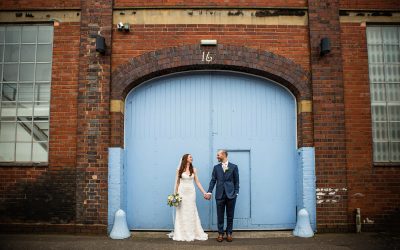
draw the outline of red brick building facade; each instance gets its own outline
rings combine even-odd
[[[373,136],[367,34],[367,27],[375,25],[400,27],[400,9],[397,1],[344,1],[289,0],[283,1],[186,1],[131,1],[123,0],[39,1],[5,0],[0,3],[0,25],[50,23],[54,29],[53,38],[48,156],[48,162],[0,162],[0,222],[2,231],[33,231],[31,230],[105,233],[107,228],[108,180],[108,147],[124,147],[124,118],[123,103],[128,92],[134,87],[147,80],[172,73],[193,70],[227,70],[243,72],[271,79],[285,86],[295,95],[298,107],[297,126],[297,147],[314,147],[317,195],[317,231],[353,231],[355,227],[355,208],[361,208],[363,228],[367,230],[397,229],[400,225],[400,161],[377,162],[373,160]],[[214,56],[212,63],[201,62],[203,48],[200,44],[201,39],[216,39],[219,45],[207,48]],[[96,38],[99,34],[105,38],[106,54],[96,53]],[[331,47],[329,54],[320,56],[321,38],[329,38]],[[121,20],[130,24],[130,32],[118,31],[117,24]],[[334,198],[329,195],[329,189],[337,190]]]

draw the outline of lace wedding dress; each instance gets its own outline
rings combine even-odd
[[[204,231],[201,225],[200,219],[198,213],[196,203],[196,193],[194,183],[194,174],[191,176],[184,172],[181,177],[178,192],[182,199],[181,203],[176,209],[176,213],[174,225],[174,231],[169,234],[169,237],[177,241],[185,241],[204,240],[208,240],[208,236]]]

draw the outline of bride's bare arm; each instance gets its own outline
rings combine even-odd
[[[180,182],[179,174],[179,170],[177,170],[176,173],[176,180],[175,178],[176,181],[175,188],[174,192],[175,190],[175,194],[178,193],[178,190]]]
[[[197,169],[194,168],[194,177],[196,184],[204,196],[205,192],[206,193],[201,184],[197,176]]]

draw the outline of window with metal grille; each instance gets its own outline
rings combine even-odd
[[[0,99],[0,162],[48,162],[49,115],[49,110],[51,75],[53,36],[53,26],[47,25],[0,25],[0,90],[1,94]]]
[[[369,72],[372,116],[373,138],[373,158],[375,163],[389,163],[393,162],[400,163],[400,26],[374,26],[367,26],[367,38],[368,50]]]

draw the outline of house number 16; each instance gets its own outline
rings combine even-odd
[[[208,63],[212,61],[213,59],[213,58],[210,54],[210,52],[207,52],[207,53],[204,51],[203,50],[202,57],[202,62],[204,62],[204,61]]]

